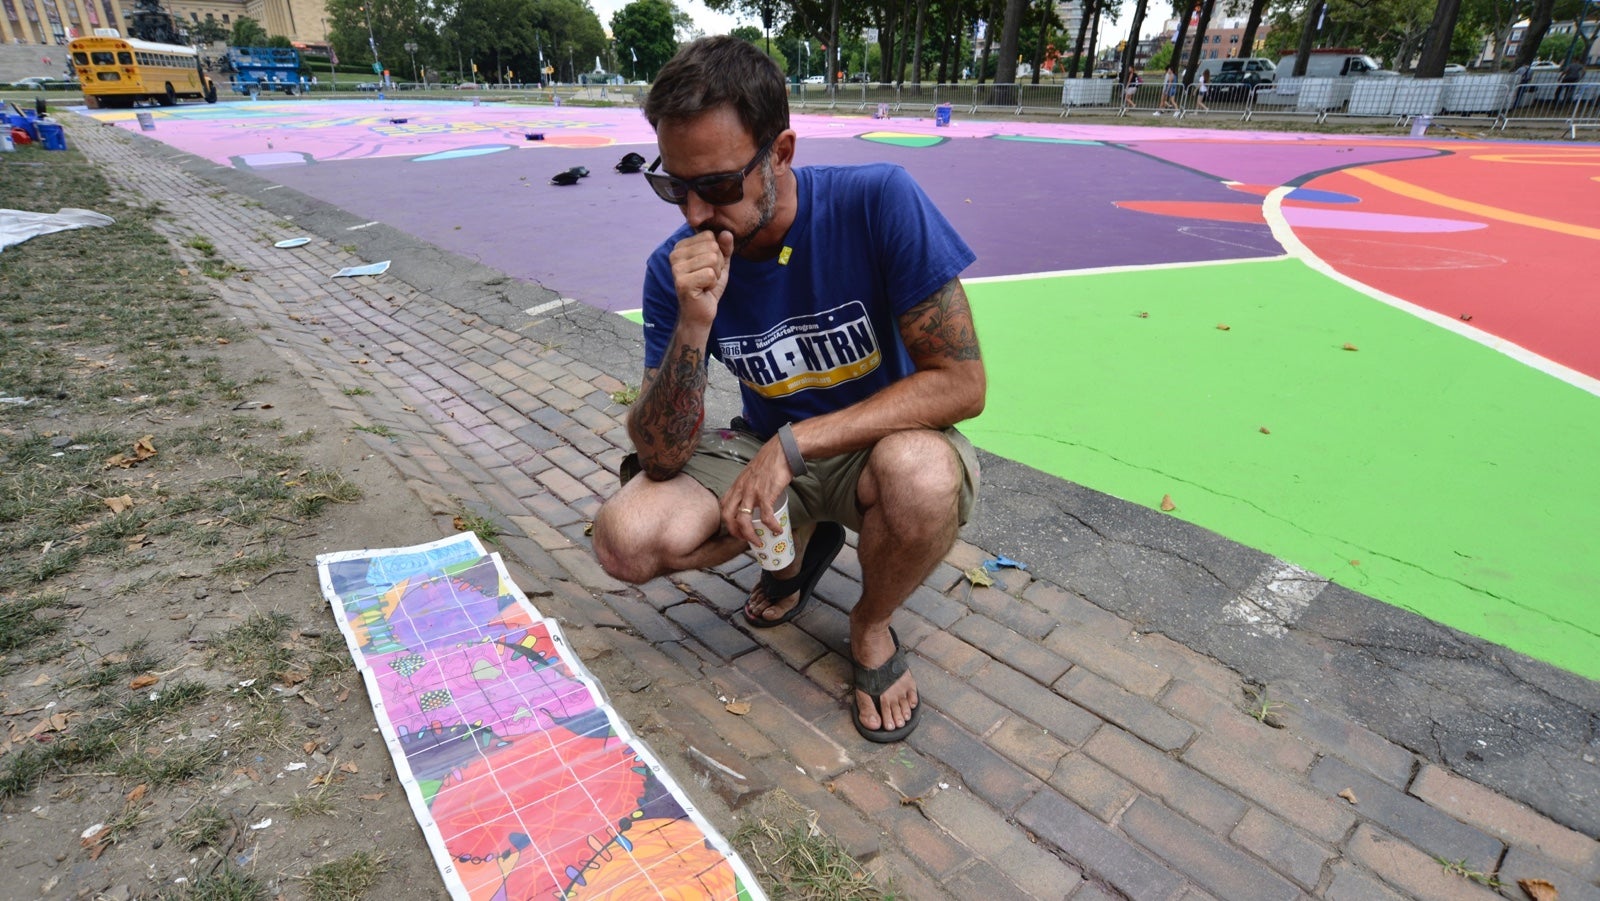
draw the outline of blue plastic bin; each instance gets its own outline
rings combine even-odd
[[[67,147],[63,126],[58,123],[40,121],[36,123],[40,142],[44,150],[51,151],[65,151]]]
[[[939,104],[935,109],[935,123],[936,127],[947,127],[951,125],[952,112],[952,108],[951,104]]]

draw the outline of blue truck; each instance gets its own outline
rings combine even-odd
[[[300,73],[301,60],[298,51],[291,48],[267,47],[229,47],[223,67],[234,92],[241,94],[257,94],[279,91],[289,96],[305,90]]]

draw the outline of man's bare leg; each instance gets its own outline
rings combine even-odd
[[[717,496],[689,476],[681,474],[667,481],[656,482],[641,474],[631,480],[601,506],[594,520],[593,548],[599,563],[609,575],[635,585],[665,574],[720,565],[748,548],[745,542],[723,533]]]
[[[891,659],[896,649],[889,628],[891,616],[943,558],[953,544],[959,527],[959,502],[962,473],[958,456],[947,440],[936,431],[897,432],[876,444],[857,489],[864,512],[858,551],[863,577],[863,593],[850,615],[850,650],[856,664],[867,669],[880,667]],[[881,695],[882,718],[869,695],[857,689],[854,698],[862,725],[873,732],[897,729],[907,723],[918,700],[914,678],[909,671]]]

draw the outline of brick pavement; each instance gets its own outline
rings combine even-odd
[[[1285,710],[1278,730],[1250,717],[1237,673],[1054,585],[1015,574],[1004,590],[971,587],[960,573],[991,553],[961,541],[895,620],[928,706],[922,727],[902,746],[872,746],[850,728],[844,617],[859,590],[859,566],[848,546],[818,592],[824,601],[787,628],[749,632],[732,615],[756,576],[750,560],[632,588],[606,577],[590,556],[584,526],[609,490],[626,445],[622,408],[610,399],[623,381],[556,347],[498,327],[392,277],[331,280],[334,270],[362,262],[321,237],[291,253],[270,246],[299,232],[257,203],[183,171],[173,151],[127,132],[68,117],[69,140],[103,168],[120,191],[164,205],[163,229],[181,257],[201,263],[187,239],[203,234],[241,273],[215,285],[220,298],[317,391],[317,400],[365,431],[353,432],[388,461],[446,534],[453,514],[467,508],[495,520],[519,581],[545,613],[561,619],[586,655],[616,655],[638,673],[635,684],[607,686],[615,697],[649,688],[671,698],[645,712],[651,746],[699,776],[681,783],[717,796],[707,808],[729,832],[739,807],[779,787],[816,812],[819,824],[905,897],[1082,899],[1477,898],[1497,895],[1482,881],[1499,872],[1505,897],[1523,897],[1514,879],[1547,878],[1565,899],[1600,899],[1600,844],[1315,706]],[[735,695],[753,704],[750,716],[729,715],[720,699]]]

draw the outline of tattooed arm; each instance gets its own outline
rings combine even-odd
[[[699,348],[683,343],[681,335],[674,334],[660,368],[646,369],[639,397],[630,409],[627,421],[628,432],[637,451],[643,473],[649,478],[659,481],[670,479],[682,469],[695,449],[704,415],[704,393],[708,377],[703,344]]]
[[[842,410],[809,419],[793,427],[802,449],[807,458],[827,456],[871,446],[892,432],[910,429],[943,428],[980,414],[985,404],[986,376],[968,302],[959,279],[952,279],[934,293],[899,317],[898,326],[917,371],[867,399]]]
[[[630,410],[627,425],[645,476],[661,482],[677,475],[695,450],[704,416],[704,393],[708,379],[706,348],[720,298],[727,284],[733,241],[730,233],[700,232],[675,244],[669,257],[678,301],[678,319],[659,367],[646,369],[639,397]]]

